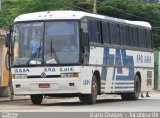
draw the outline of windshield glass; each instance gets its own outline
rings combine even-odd
[[[74,21],[54,21],[50,22],[42,22],[22,23],[18,23],[14,25],[14,28],[12,38],[12,46],[14,57],[13,61],[13,65],[26,65],[47,64],[71,64],[78,63],[79,61],[79,42],[78,35],[79,37],[78,30],[78,22]]]
[[[42,22],[39,22],[35,23],[23,23],[15,24],[14,26],[12,38],[13,46],[12,44],[14,50],[13,52],[14,56],[14,59],[13,64],[16,65],[23,65],[28,63],[31,64],[41,64],[42,62],[42,48],[43,30],[44,24]],[[33,58],[33,60],[29,60],[32,58]]]
[[[71,63],[77,63],[79,59],[78,56],[79,58],[79,41],[77,40],[79,35],[78,34],[78,30],[77,26],[78,26],[77,22],[67,21],[65,22],[47,22],[46,25],[45,36],[44,55],[45,53],[44,57],[45,63],[50,64],[54,63],[58,61],[60,64]],[[59,58],[55,59],[57,58],[53,58],[57,56]]]

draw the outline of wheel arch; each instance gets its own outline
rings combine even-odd
[[[101,79],[100,74],[98,70],[95,70],[93,74],[94,75],[95,75],[97,80],[98,86],[98,95],[101,94]]]
[[[140,80],[140,84],[142,82],[141,78],[141,74],[138,70],[136,73],[136,74],[139,78]]]
[[[138,70],[136,73],[136,74],[139,78],[140,82],[141,87],[142,85],[142,81],[141,74]],[[141,89],[141,88],[140,87],[140,89]]]

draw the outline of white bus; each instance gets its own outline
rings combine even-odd
[[[10,47],[11,51],[11,70],[13,90],[15,95],[30,95],[33,104],[41,104],[44,96],[77,96],[80,100],[85,102],[88,104],[92,104],[96,103],[97,95],[110,93],[122,95],[122,100],[138,100],[141,91],[150,91],[153,89],[154,77],[154,59],[152,47],[151,26],[149,23],[140,21],[132,21],[120,19],[99,15],[78,11],[47,11],[45,12],[39,12],[20,15],[14,21],[13,27],[11,31]]]

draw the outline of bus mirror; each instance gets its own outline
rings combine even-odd
[[[10,34],[8,32],[5,39],[5,47],[9,48],[8,47],[10,46]]]

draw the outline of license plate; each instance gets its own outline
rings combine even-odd
[[[50,84],[49,84],[43,83],[45,84],[39,84],[39,88],[50,88]]]

